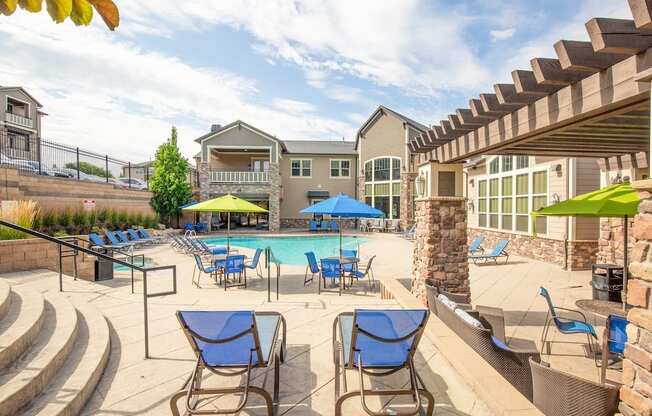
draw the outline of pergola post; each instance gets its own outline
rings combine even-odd
[[[413,260],[412,291],[425,305],[426,301],[426,291],[425,284],[427,279],[432,279],[438,287],[450,292],[470,294],[467,247],[467,206],[466,199],[463,195],[463,173],[461,164],[440,164],[436,162],[429,162],[419,167],[416,183],[417,194],[415,215],[416,227]]]

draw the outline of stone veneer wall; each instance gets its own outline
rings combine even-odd
[[[600,222],[600,230],[599,249],[597,255],[597,263],[623,264],[624,243],[623,224],[623,219],[617,218],[603,218]],[[628,245],[631,253],[634,243],[634,239],[632,229],[634,219],[629,219],[629,240]]]
[[[459,293],[470,293],[468,261],[466,199],[462,197],[433,197],[417,199],[415,216],[417,227],[416,226],[413,260],[412,292],[426,305],[425,283],[426,279],[435,279],[444,285],[448,291]]]
[[[567,256],[567,270],[586,270],[591,269],[591,265],[596,263],[596,254],[598,250],[598,240],[582,240],[568,241],[567,254],[564,253],[564,241],[529,235],[502,232],[476,228],[470,228],[468,232],[468,244],[477,236],[481,235],[486,236],[482,246],[486,250],[490,250],[501,239],[509,240],[509,244],[506,250],[510,255],[518,255],[549,263],[557,264],[561,266],[565,265],[565,256]]]
[[[632,184],[638,190],[642,201],[639,206],[639,214],[635,217],[632,228],[633,247],[630,260],[627,303],[633,307],[628,314],[629,323],[627,327],[628,341],[625,348],[622,377],[622,386],[620,392],[620,410],[623,415],[647,416],[652,415],[652,306],[650,294],[652,286],[652,257],[650,248],[652,244],[652,180],[637,181]]]
[[[269,169],[270,183],[266,184],[234,184],[212,183],[209,181],[210,171],[208,163],[199,163],[199,169],[200,191],[200,200],[203,201],[209,199],[212,193],[253,194],[267,194],[269,198],[269,231],[279,231],[280,227],[280,205],[281,179],[279,171],[279,165],[275,163],[271,163]],[[201,213],[200,216],[202,222],[210,223],[210,213]]]
[[[414,205],[412,202],[415,197],[413,194],[414,186],[414,181],[417,176],[417,173],[409,172],[401,172],[400,199],[400,226],[402,230],[407,230],[414,222]]]
[[[35,238],[0,241],[0,274],[5,273],[38,269],[46,269],[59,272],[59,253],[57,245],[51,242]],[[78,277],[87,280],[92,280],[94,277],[94,263],[95,257],[79,253],[77,260]],[[63,258],[63,270],[65,274],[73,276],[73,257]]]

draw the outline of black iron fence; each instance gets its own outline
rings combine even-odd
[[[111,156],[97,153],[84,149],[16,133],[0,131],[0,165],[13,167],[22,171],[38,175],[65,178],[73,180],[111,184],[118,187],[139,190],[148,190],[149,182],[153,169],[151,161],[138,163],[121,160]],[[194,187],[198,187],[198,175],[193,169],[188,179]]]

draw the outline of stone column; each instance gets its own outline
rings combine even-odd
[[[414,172],[402,172],[401,175],[400,200],[400,225],[403,230],[407,230],[415,222],[414,215],[414,207],[413,200],[415,196],[413,193],[414,185],[414,181],[418,174]]]
[[[204,201],[210,198],[209,164],[204,162],[198,164],[199,182],[199,202]],[[200,212],[200,221],[208,224],[209,233],[212,229],[211,221],[212,219],[212,214],[207,212]]]
[[[279,165],[275,163],[271,163],[269,169],[270,184],[269,199],[269,215],[268,222],[270,231],[277,232],[280,230],[280,206],[281,184],[281,178],[279,170]]]
[[[467,222],[466,199],[462,197],[430,197],[416,199],[416,226],[413,260],[412,291],[424,304],[426,303],[425,284],[425,279],[434,279],[450,292],[470,294],[467,246]]]
[[[635,244],[631,250],[627,299],[627,303],[633,307],[628,314],[629,323],[627,327],[628,342],[625,348],[625,358],[623,362],[622,385],[620,392],[620,412],[625,415],[645,416],[652,415],[652,304],[649,299],[652,286],[652,256],[650,252],[652,241],[652,180],[633,182],[642,201],[639,206],[639,214],[635,217],[632,228],[632,236]]]

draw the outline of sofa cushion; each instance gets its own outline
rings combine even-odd
[[[455,312],[460,318],[469,324],[475,327],[479,328],[483,328],[483,326],[481,322],[477,319],[470,315],[467,311],[460,309],[456,309]]]
[[[439,294],[438,296],[438,300],[443,304],[452,310],[458,309],[457,308],[457,303],[449,299],[449,298],[442,294]]]

